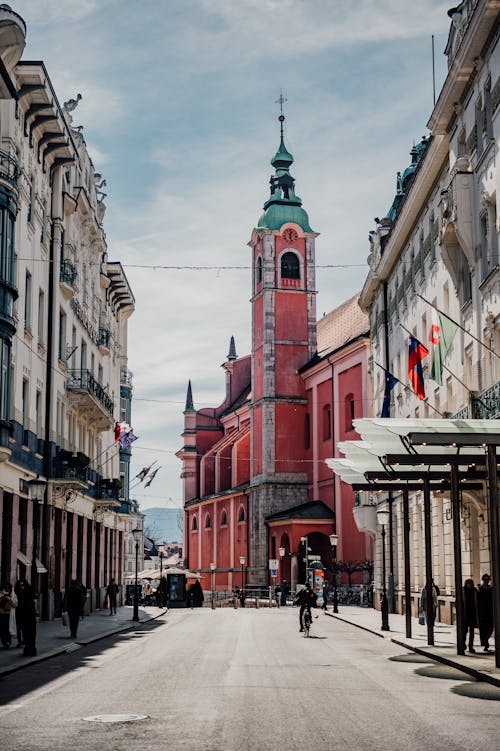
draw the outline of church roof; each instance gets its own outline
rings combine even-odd
[[[332,519],[336,517],[334,513],[322,500],[308,502],[264,517],[266,522],[290,519]]]

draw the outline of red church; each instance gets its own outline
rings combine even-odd
[[[226,395],[220,406],[195,409],[190,382],[184,412],[183,447],[177,453],[183,464],[185,555],[189,569],[209,573],[214,563],[216,589],[227,589],[249,583],[270,584],[269,560],[279,560],[278,577],[292,584],[304,583],[306,574],[305,547],[311,556],[319,556],[331,580],[332,552],[329,535],[338,535],[337,561],[371,560],[371,539],[356,529],[352,512],[354,501],[351,489],[332,474],[324,460],[338,455],[337,441],[356,438],[352,423],[355,418],[371,415],[371,389],[368,376],[369,322],[353,298],[316,322],[315,237],[289,171],[294,159],[284,145],[282,114],[280,146],[271,162],[276,172],[270,179],[271,192],[249,244],[252,256],[252,354],[238,358],[233,336],[224,368],[226,375]]]

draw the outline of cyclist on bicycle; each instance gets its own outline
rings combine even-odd
[[[300,632],[304,631],[303,615],[307,608],[309,615],[312,621],[311,611],[311,607],[316,607],[317,597],[311,588],[310,584],[306,584],[305,588],[303,589],[296,595],[295,602],[300,605],[299,621],[300,625]]]

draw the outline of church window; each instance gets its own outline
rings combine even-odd
[[[238,522],[244,522],[246,518],[245,511],[244,507],[242,505],[239,510],[238,518]]]
[[[331,410],[329,405],[325,405],[323,408],[323,431],[322,429],[323,437],[323,441],[327,440],[331,438]]]
[[[308,413],[305,415],[304,436],[304,445],[305,449],[310,449],[310,416]]]
[[[227,514],[226,510],[223,510],[221,516],[221,526],[227,526]]]
[[[210,514],[207,514],[205,520],[205,528],[207,529],[211,528],[211,519]]]
[[[262,257],[259,256],[257,260],[256,269],[256,283],[258,284],[262,283]]]
[[[192,530],[195,531],[198,529],[198,524],[197,517],[195,516],[193,517],[192,526]]]
[[[300,279],[300,267],[299,260],[296,254],[291,252],[287,252],[282,255],[281,261],[281,277],[291,279]]]
[[[353,394],[347,394],[345,401],[345,430],[348,431],[354,430],[353,421],[355,417],[355,402]]]

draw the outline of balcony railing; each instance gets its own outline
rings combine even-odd
[[[97,484],[95,494],[96,500],[102,500],[119,501],[121,492],[121,482],[118,480],[111,480],[103,479]]]
[[[489,388],[480,393],[478,397],[472,397],[473,416],[477,419],[498,419],[500,416],[500,380]]]
[[[66,259],[61,261],[60,272],[60,282],[65,284],[71,287],[75,286],[77,275],[77,271],[75,265]]]
[[[17,187],[17,181],[19,173],[19,167],[17,159],[3,149],[0,149],[0,178],[11,184],[13,187]]]
[[[108,393],[95,378],[90,370],[69,370],[67,373],[67,386],[68,390],[81,391],[85,391],[94,396],[101,404],[108,413],[113,417],[114,405],[113,400]]]

